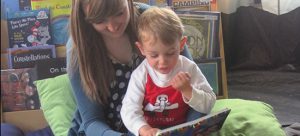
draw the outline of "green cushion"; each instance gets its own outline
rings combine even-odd
[[[67,74],[65,74],[53,78],[49,78],[41,80],[35,81],[35,84],[37,88],[41,104],[41,108],[47,121],[55,136],[66,136],[70,127],[73,116],[74,110],[75,112],[76,105],[71,89],[70,83]]]
[[[223,100],[218,100],[213,108],[212,112],[220,110],[226,107],[231,109],[231,111],[219,133],[222,136],[286,136],[273,112],[273,110],[271,106],[265,103],[258,101],[254,101],[238,99],[221,99]],[[54,134],[57,136],[63,136],[67,135],[76,105],[71,89],[70,83],[67,75],[66,74],[59,76],[54,78],[50,78],[36,81],[35,83],[37,87],[41,103],[41,106],[45,117]]]
[[[231,111],[223,125],[222,129],[220,130],[219,135],[224,136],[285,136],[285,132],[281,128],[281,126],[274,114],[273,109],[270,105],[263,102],[238,99],[221,99],[223,100],[218,100],[212,110],[214,112],[222,109],[226,107],[231,109]]]

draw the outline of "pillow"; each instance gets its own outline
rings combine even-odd
[[[66,136],[68,133],[69,129],[71,125],[71,121],[73,118],[73,114],[75,110],[76,106],[76,104],[71,88],[70,82],[68,77],[67,74],[65,74],[53,78],[49,78],[41,80],[38,80],[34,82],[37,88],[41,105],[41,108],[44,114],[45,118],[49,125],[54,135],[59,136]]]
[[[25,136],[54,136],[54,135],[50,127],[48,126],[42,129],[37,130],[26,133]]]
[[[12,124],[6,123],[1,123],[1,136],[23,136],[24,134],[22,130],[16,126]]]
[[[218,132],[220,136],[285,136],[285,134],[273,112],[273,108],[268,104],[258,101],[245,100],[239,99],[223,99],[221,100],[217,100],[212,110],[212,112],[218,111],[226,107],[231,109],[231,111],[224,123],[220,131]],[[216,135],[218,134],[213,134]]]

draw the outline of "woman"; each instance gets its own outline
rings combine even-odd
[[[105,135],[110,136],[127,134],[127,130],[122,123],[120,116],[121,102],[126,91],[131,72],[137,67],[143,58],[140,57],[138,52],[133,43],[137,41],[136,32],[136,19],[139,15],[139,11],[131,0],[73,0],[71,16],[70,20],[71,36],[73,40],[69,40],[68,45],[68,72],[77,104],[77,109],[69,135],[85,135],[90,136]],[[140,5],[139,5],[140,10],[146,7]],[[191,58],[188,52],[187,57]],[[185,53],[187,50],[185,47]]]

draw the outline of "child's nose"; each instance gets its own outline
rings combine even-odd
[[[160,57],[159,64],[161,65],[165,65],[167,63],[167,59],[164,57]]]

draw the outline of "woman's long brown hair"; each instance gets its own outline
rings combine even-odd
[[[103,104],[107,103],[110,94],[109,89],[110,83],[114,78],[114,72],[112,64],[108,56],[108,52],[101,34],[94,29],[91,22],[97,22],[97,20],[113,15],[118,12],[121,6],[121,0],[73,0],[70,21],[70,29],[71,35],[73,42],[71,54],[71,64],[68,70],[71,74],[75,72],[79,72],[83,89],[86,95],[92,100]],[[128,0],[128,2],[130,13],[130,21],[126,29],[126,32],[130,38],[132,46],[134,46],[134,41],[137,41],[136,34],[136,22],[137,14],[135,9],[134,9],[132,0]],[[84,8],[89,4],[89,12],[85,13]]]

